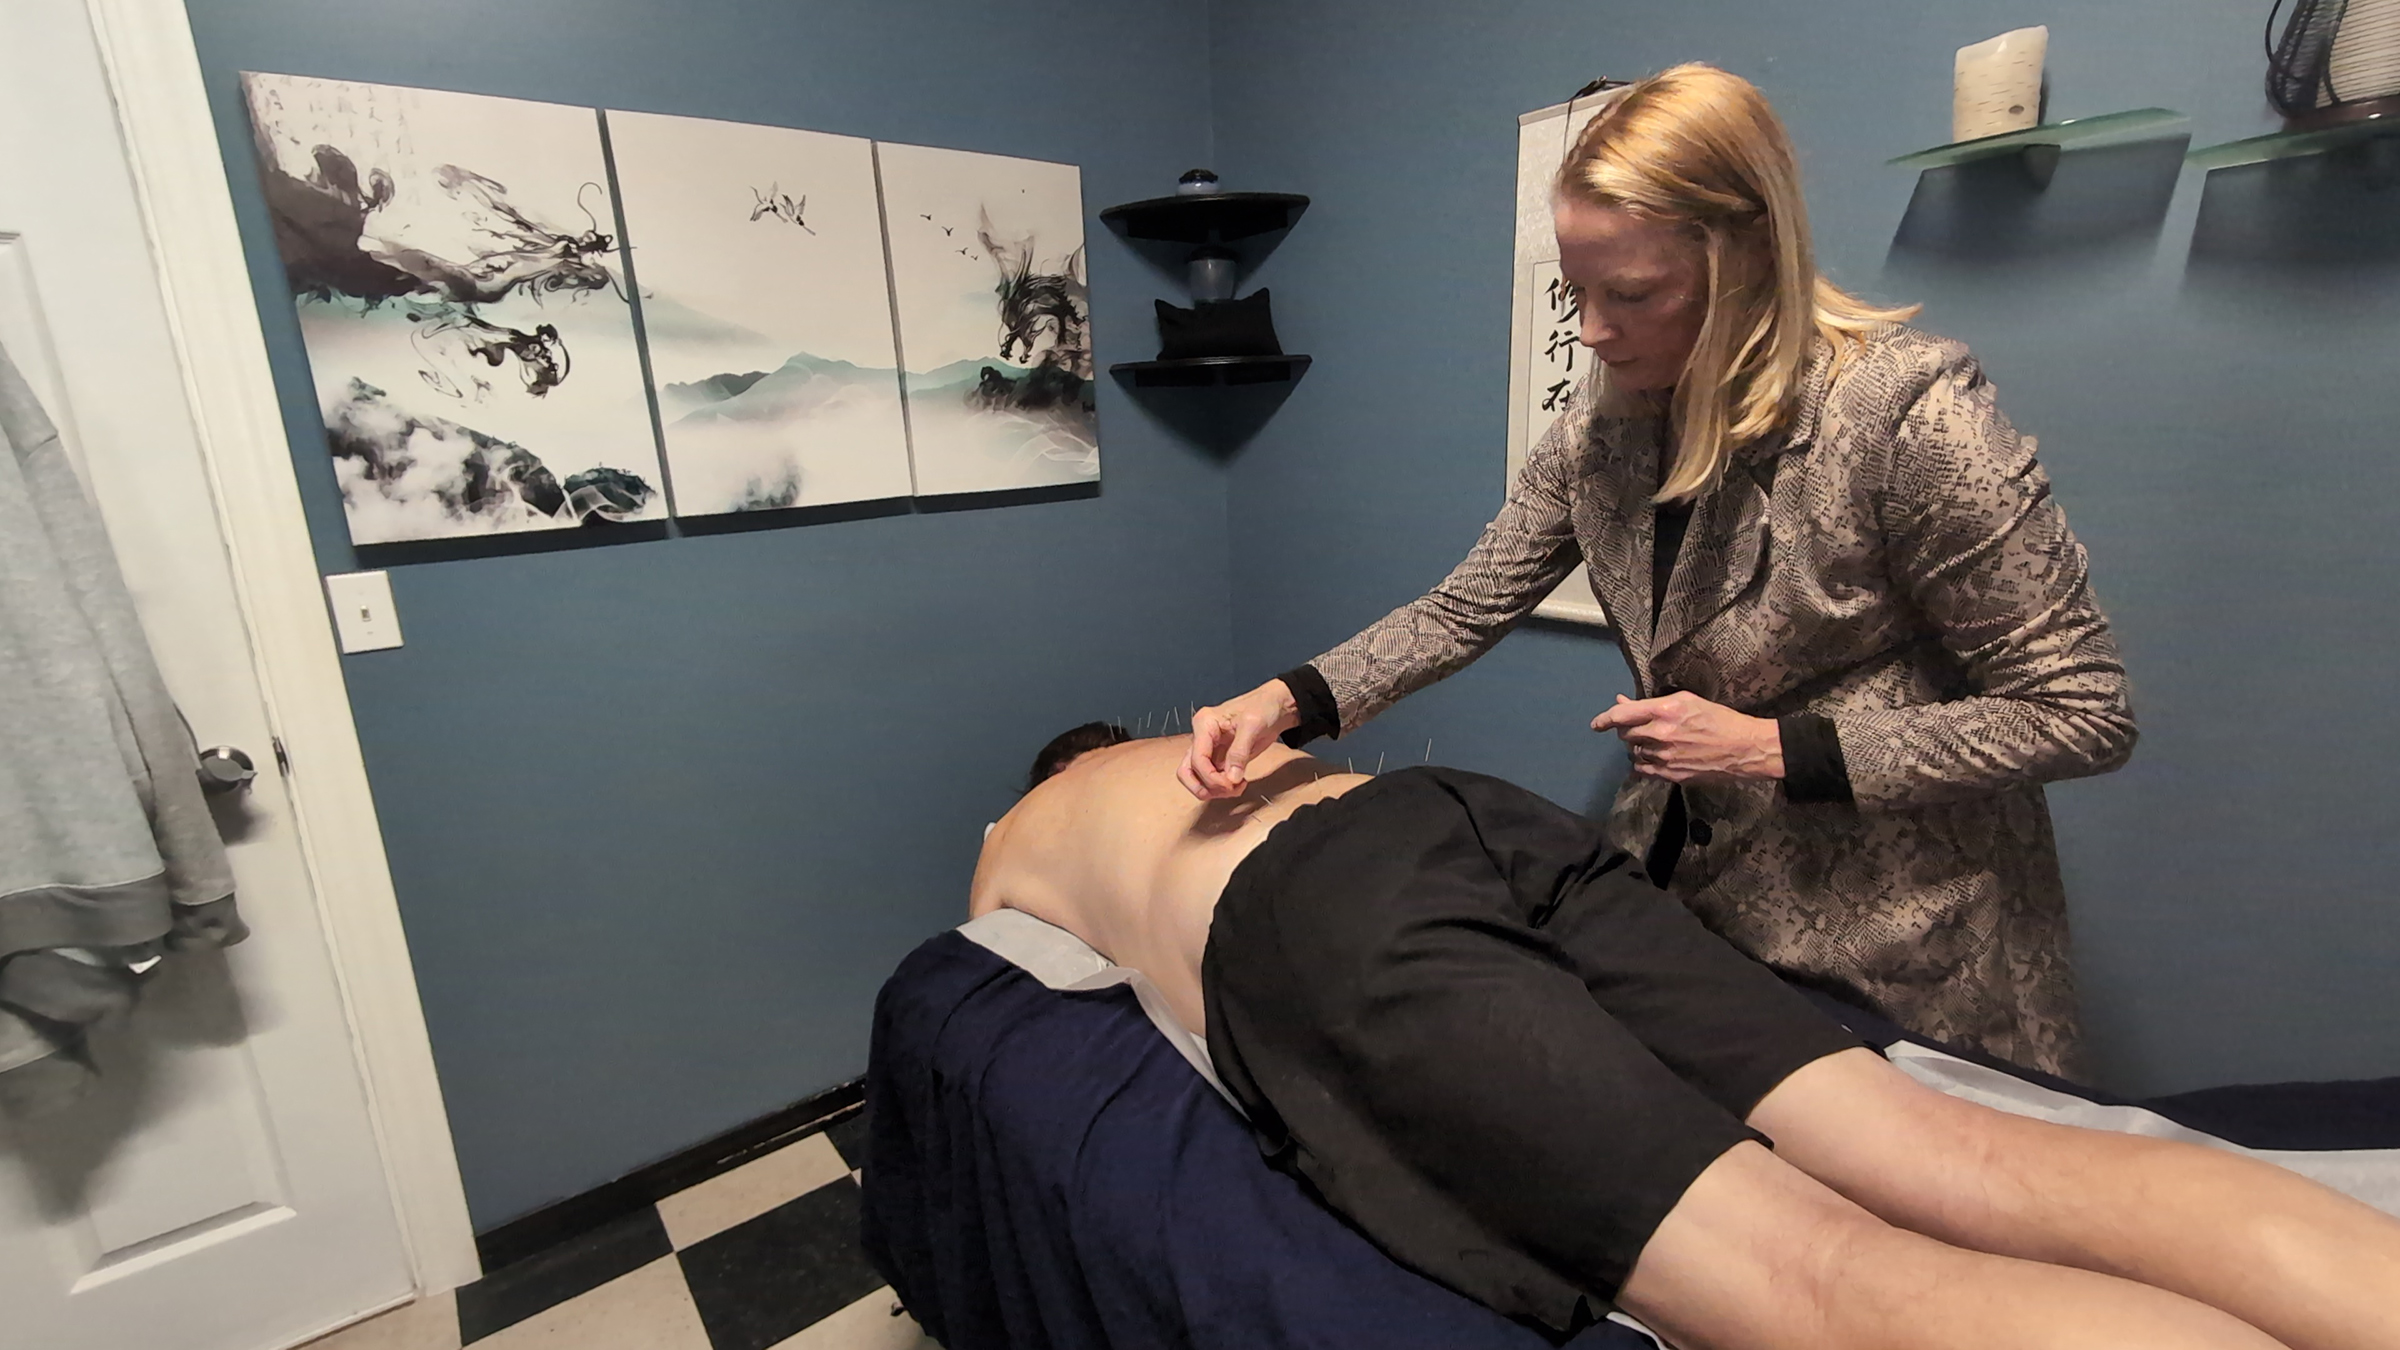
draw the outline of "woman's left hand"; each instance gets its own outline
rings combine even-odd
[[[1778,723],[1773,720],[1748,716],[1685,691],[1651,699],[1633,700],[1619,694],[1617,704],[1591,721],[1593,731],[1615,730],[1628,747],[1635,773],[1679,784],[1721,782],[1743,779],[1781,779],[1785,774]]]

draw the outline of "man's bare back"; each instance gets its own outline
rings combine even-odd
[[[1187,1030],[1205,1036],[1199,969],[1216,903],[1236,868],[1276,826],[1302,806],[1341,795],[1369,780],[1367,775],[1329,772],[1319,760],[1277,745],[1250,765],[1250,789],[1238,798],[1203,803],[1192,798],[1174,776],[1189,742],[1175,737],[1132,741],[1087,753],[1028,793],[988,834],[971,890],[971,916],[1007,906],[1068,930],[1118,965],[1137,970],[1159,986]]]

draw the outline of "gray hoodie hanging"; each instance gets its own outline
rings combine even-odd
[[[0,577],[0,803],[0,1109],[23,1115],[57,1108],[82,1093],[95,1069],[84,1041],[88,1028],[131,1007],[144,974],[168,952],[231,944],[245,936],[224,848],[198,786],[194,745],[156,667],[96,509],[70,464],[52,423],[4,350],[0,354]]]

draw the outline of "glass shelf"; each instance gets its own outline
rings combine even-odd
[[[1981,138],[1938,146],[1892,158],[1887,165],[1923,169],[1955,165],[2024,151],[2037,146],[2061,150],[2080,149],[2163,137],[2188,125],[2188,117],[2177,111],[2153,107],[2067,120]]]
[[[2321,154],[2380,137],[2400,136],[2400,113],[2382,113],[2345,124],[2317,129],[2273,133],[2193,150],[2187,156],[2187,163],[2204,171]]]

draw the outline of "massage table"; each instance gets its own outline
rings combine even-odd
[[[904,960],[877,998],[868,1080],[862,1230],[869,1256],[914,1318],[948,1350],[1190,1347],[1194,1350],[1545,1350],[1557,1342],[1539,1330],[1506,1319],[1397,1264],[1260,1155],[1240,1114],[1215,1084],[1202,1044],[1176,1025],[1147,979],[1111,964],[1068,932],[1004,909],[930,939]],[[2400,1079],[2213,1089],[2143,1102],[2128,1101],[1910,1038],[1889,1022],[1811,992],[1810,996],[1905,1071],[1939,1089],[2027,1115],[2250,1150],[2400,1215]],[[1628,1320],[1612,1317],[1567,1340],[1575,1350],[1656,1350],[1656,1342]]]

